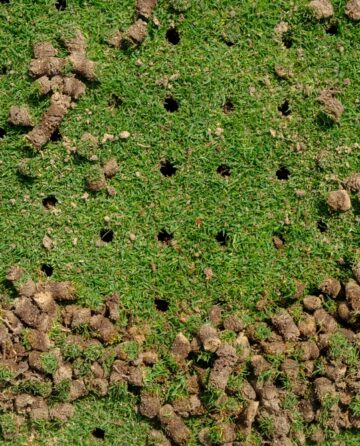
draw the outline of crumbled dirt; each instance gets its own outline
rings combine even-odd
[[[348,17],[353,20],[356,21],[360,20],[360,0],[349,0],[346,5],[345,12]]]
[[[37,149],[41,149],[50,139],[59,126],[69,109],[71,104],[71,97],[58,93],[54,93],[52,97],[50,106],[41,119],[40,123],[35,126],[31,132],[26,135],[27,140]]]
[[[353,280],[349,280],[345,287],[346,295],[346,299],[349,305],[352,309],[358,313],[360,313],[360,286],[357,282]]]
[[[319,102],[323,105],[323,109],[327,116],[335,122],[338,123],[344,111],[344,107],[340,101],[335,97],[335,92],[331,90],[323,90],[320,94],[318,98]]]
[[[119,171],[119,167],[117,162],[115,158],[113,158],[109,160],[104,164],[103,169],[104,176],[107,178],[111,178],[115,176]]]
[[[208,324],[204,324],[200,329],[198,333],[198,337],[203,346],[206,351],[215,352],[220,345],[221,345],[221,341],[218,336],[218,334],[215,328]]]
[[[329,0],[314,0],[310,2],[309,7],[316,19],[320,20],[323,19],[327,19],[333,16],[334,12],[333,6]]]
[[[173,355],[179,359],[186,359],[189,354],[191,350],[191,346],[189,341],[182,333],[178,333],[175,339],[172,346],[172,351]]]
[[[180,445],[186,444],[190,437],[191,433],[189,429],[186,426],[182,418],[177,415],[171,405],[167,404],[160,409],[158,417],[161,424],[165,430],[165,431],[174,443]]]
[[[156,395],[146,393],[142,393],[144,394],[141,394],[141,400],[139,406],[139,412],[144,416],[151,419],[155,418],[159,413],[161,406],[160,398]]]
[[[123,32],[117,32],[109,41],[110,45],[114,46],[116,48],[126,47],[133,46],[139,46],[144,41],[148,34],[147,24],[144,20],[138,19],[135,23],[128,28],[126,32],[122,33]]]
[[[81,81],[73,77],[65,77],[64,80],[62,92],[64,94],[69,96],[76,100],[80,97],[85,94],[86,88],[85,84]]]
[[[345,186],[348,191],[353,192],[359,192],[360,190],[360,173],[352,173],[345,181]]]
[[[77,53],[85,55],[87,46],[85,38],[83,34],[79,31],[77,31],[72,39],[68,40],[64,40],[64,44],[67,49],[70,53]]]
[[[140,18],[149,19],[152,14],[152,13],[156,6],[157,2],[157,0],[137,0],[136,9],[137,14]]]
[[[51,90],[51,82],[48,76],[42,76],[34,82],[36,83],[36,84],[41,95],[45,95],[49,93]]]
[[[53,46],[50,42],[42,42],[35,44],[33,47],[33,54],[35,59],[41,59],[46,58],[53,57],[57,56],[58,51]]]
[[[296,340],[299,338],[300,334],[299,330],[296,325],[292,318],[288,312],[284,310],[279,315],[272,317],[272,322],[279,332],[284,338],[286,340]]]
[[[58,58],[54,57],[47,57],[39,59],[32,59],[30,63],[29,72],[30,76],[38,78],[43,76],[47,76],[49,77],[62,74],[66,63],[65,59]]]
[[[341,283],[337,280],[333,278],[329,278],[320,284],[320,289],[324,294],[329,296],[333,298],[337,298],[341,290]]]
[[[31,127],[33,123],[28,107],[24,106],[11,106],[9,114],[8,122],[11,124],[16,126]]]
[[[72,65],[73,69],[75,73],[90,81],[93,81],[97,79],[96,72],[96,63],[86,58],[86,56],[81,53],[77,53],[73,52],[75,53],[70,54],[69,59]]]
[[[90,326],[101,340],[106,343],[110,343],[116,340],[118,333],[116,327],[108,319],[101,315],[97,315],[90,318]]]
[[[320,298],[316,296],[306,296],[303,301],[303,305],[306,310],[310,311],[314,311],[322,307],[322,302]]]
[[[351,202],[350,197],[347,191],[345,190],[336,190],[338,191],[333,191],[329,193],[327,200],[327,203],[331,210],[338,212],[345,212],[351,209]]]

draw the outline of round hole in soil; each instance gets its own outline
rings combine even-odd
[[[337,35],[339,31],[339,27],[338,23],[333,23],[326,29],[326,33],[330,35]]]
[[[62,11],[66,9],[67,5],[67,4],[66,0],[58,0],[55,2],[55,6],[57,10]]]
[[[217,169],[217,173],[221,175],[223,177],[229,177],[231,174],[231,170],[229,166],[225,164],[221,164]]]
[[[100,428],[95,428],[92,432],[92,436],[98,439],[103,440],[105,439],[105,430],[104,430]]]
[[[168,177],[175,175],[177,169],[169,160],[165,160],[161,162],[160,172],[165,176]]]
[[[1,67],[0,65],[0,75],[6,75],[7,73],[7,67],[6,65],[2,65]]]
[[[123,104],[123,100],[118,96],[116,94],[112,94],[108,102],[108,106],[114,108],[118,108]]]
[[[60,129],[56,129],[52,135],[51,136],[50,140],[53,142],[57,142],[62,140],[62,136],[59,130]]]
[[[10,2],[10,0],[0,0],[0,3],[3,4],[9,4]]]
[[[164,103],[164,107],[166,110],[167,111],[171,113],[178,111],[179,107],[178,101],[177,101],[172,97],[166,97]]]
[[[176,28],[174,27],[172,27],[168,29],[166,33],[166,38],[170,44],[177,45],[180,41],[180,35]]]
[[[47,277],[51,277],[53,273],[54,269],[51,265],[47,264],[42,264],[41,269],[41,270]]]
[[[287,181],[290,175],[290,172],[288,168],[284,166],[280,166],[280,168],[276,171],[276,175],[279,180]]]
[[[52,194],[48,196],[44,198],[43,197],[42,203],[45,208],[49,209],[53,207],[55,207],[58,202],[58,201],[55,195]]]
[[[228,99],[223,106],[223,112],[226,114],[228,114],[234,111],[235,109],[234,105],[231,100]]]
[[[289,49],[290,48],[293,46],[293,41],[292,36],[290,31],[283,33],[282,37],[282,41],[285,47]]]
[[[114,234],[113,230],[105,228],[100,231],[100,237],[103,242],[108,243],[112,242],[113,238],[114,238]]]
[[[168,244],[172,241],[174,237],[172,233],[169,233],[166,229],[162,229],[157,235],[158,241],[164,244]]]
[[[317,223],[317,229],[322,233],[326,232],[328,230],[328,226],[327,226],[326,222],[325,222],[322,220],[318,220]]]
[[[166,312],[169,308],[169,302],[163,299],[159,298],[155,298],[154,302],[157,310],[162,312]]]
[[[5,129],[1,128],[0,129],[0,138],[5,138],[3,137],[7,134],[6,133]]]
[[[282,113],[283,116],[289,116],[291,114],[291,110],[290,105],[288,100],[286,100],[279,106],[278,107],[278,111]]]
[[[226,246],[229,240],[229,237],[225,230],[222,230],[218,232],[215,238],[216,238],[216,241],[222,246]]]

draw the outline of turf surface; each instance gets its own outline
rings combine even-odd
[[[67,1],[67,8],[59,12],[52,1],[11,0],[0,4],[0,100],[1,153],[0,176],[0,277],[4,278],[9,265],[20,264],[36,279],[43,276],[42,265],[52,265],[54,280],[71,280],[76,284],[81,304],[96,307],[108,293],[119,291],[122,297],[124,326],[129,318],[147,334],[143,349],[155,345],[159,351],[170,345],[178,330],[191,335],[206,318],[211,305],[222,304],[225,314],[238,314],[249,323],[266,317],[278,304],[292,303],[297,279],[306,285],[308,293],[330,274],[344,279],[351,275],[351,266],[359,257],[359,205],[343,215],[330,215],[325,204],[327,192],[339,188],[339,181],[359,169],[359,75],[360,26],[344,17],[344,1],[335,1],[335,26],[311,20],[305,2],[230,0],[195,1],[182,15],[160,0],[155,13],[161,25],[150,24],[150,34],[140,49],[128,52],[112,49],[105,43],[114,30],[127,28],[134,18],[133,0]],[[7,124],[10,105],[27,104],[38,119],[49,103],[37,95],[27,72],[34,42],[48,40],[59,47],[60,36],[80,27],[88,41],[88,56],[99,64],[99,81],[88,85],[87,91],[60,126],[62,141],[51,141],[41,153],[33,153],[24,145],[24,132]],[[144,445],[149,425],[135,414],[135,397],[125,393],[100,401],[90,397],[77,404],[76,418],[59,430],[40,425],[33,435],[35,444],[57,444],[90,445],[99,442],[90,433],[97,427],[105,430],[104,444],[118,445],[129,444]],[[77,147],[84,132],[90,132],[101,140],[105,134],[117,135],[122,131],[130,131],[130,139],[102,143],[97,153],[101,162],[115,156],[120,164],[120,173],[108,183],[118,191],[115,197],[108,196],[106,191],[86,196],[85,180],[92,163],[66,153],[64,140]],[[335,88],[346,109],[339,124],[330,125],[323,117],[317,98],[322,88]],[[32,157],[37,179],[29,180],[17,173],[20,160]],[[274,33],[274,27],[283,20],[291,26],[284,47]],[[164,357],[149,380],[172,375]],[[278,79],[273,68],[279,64],[294,74],[289,80]],[[100,247],[96,244],[102,230],[113,230],[113,240]],[[175,45],[165,38],[170,27],[176,27],[181,40]],[[53,193],[58,201],[52,211],[45,208],[41,200]],[[174,236],[171,244],[159,244],[158,235],[163,229]],[[165,159],[177,169],[174,175],[166,176],[160,170]],[[167,385],[169,394],[181,386],[181,377],[173,376]],[[41,242],[46,233],[54,240],[55,248],[47,252]],[[170,113],[164,106],[167,97],[176,99],[179,109]],[[273,235],[281,236],[286,243],[281,251],[274,248]],[[356,435],[341,436],[346,445],[357,445]],[[229,167],[231,176],[223,176],[216,171],[221,164]],[[160,311],[155,304],[162,300],[170,303],[166,312]],[[263,312],[255,308],[259,298],[269,302]],[[276,172],[288,169],[288,180],[278,179]],[[0,290],[4,296],[12,294],[3,279]],[[203,269],[211,268],[214,276],[207,281]],[[296,190],[306,191],[303,198],[296,197]],[[224,246],[216,239],[217,235],[226,238]],[[25,435],[13,444],[26,444]]]

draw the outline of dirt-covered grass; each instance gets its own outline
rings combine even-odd
[[[42,270],[53,271],[51,279],[75,283],[79,304],[96,309],[106,295],[119,291],[122,303],[119,327],[135,326],[146,336],[142,345],[130,340],[128,350],[136,356],[138,350],[158,349],[160,360],[150,377],[156,385],[162,377],[165,394],[173,396],[182,389],[181,370],[172,375],[172,364],[166,352],[179,331],[191,337],[207,319],[210,307],[220,305],[225,316],[236,314],[248,325],[270,318],[279,307],[293,304],[298,280],[306,286],[304,294],[312,294],[329,275],[345,282],[352,276],[351,267],[359,261],[359,202],[353,193],[351,211],[331,214],[326,203],[328,192],[339,189],[343,179],[360,170],[359,146],[360,98],[360,24],[345,17],[345,0],[334,0],[334,18],[319,22],[311,17],[305,0],[286,2],[218,0],[180,2],[191,6],[182,13],[160,0],[149,23],[149,35],[139,48],[125,51],[106,44],[115,31],[128,28],[134,20],[134,0],[67,0],[66,10],[57,11],[52,0],[12,0],[0,3],[0,137],[0,291],[5,299],[15,294],[5,279],[8,268],[18,263],[36,280],[47,278]],[[59,129],[61,140],[51,141],[39,152],[30,150],[24,139],[25,131],[7,123],[11,105],[27,105],[37,122],[49,104],[49,99],[38,96],[28,72],[34,42],[51,41],[61,56],[67,55],[60,38],[80,28],[87,40],[87,55],[98,64],[98,81],[86,82],[86,92],[68,112]],[[33,444],[94,445],[145,445],[150,424],[136,413],[137,396],[125,390],[100,399],[91,395],[77,402],[75,416],[63,427],[40,423],[32,432]],[[88,131],[101,141],[95,151],[101,165],[115,157],[120,167],[119,173],[106,183],[117,191],[114,197],[105,190],[95,193],[87,190],[86,180],[94,173],[94,162],[69,152],[69,146],[85,150],[81,137]],[[317,97],[325,90],[332,89],[345,108],[338,123],[329,119]],[[340,434],[343,445],[358,445],[359,432]],[[273,29],[282,21],[289,23],[289,30],[282,39]],[[175,45],[166,40],[172,26],[177,29],[181,40]],[[28,444],[29,432],[25,426],[19,438],[10,444]],[[193,432],[192,445],[198,444],[197,434],[200,427],[195,420],[189,424]],[[169,98],[176,100],[179,110],[170,113],[163,105],[172,103]],[[96,439],[91,433],[97,428],[105,430],[104,439]],[[55,206],[44,206],[43,199],[55,195]],[[51,249],[43,248],[45,234],[53,241]],[[20,162],[30,157],[25,174]],[[130,132],[129,138],[118,138],[123,131]],[[255,305],[264,298],[267,305]],[[99,244],[100,238],[113,240]],[[5,414],[1,423],[9,425]]]

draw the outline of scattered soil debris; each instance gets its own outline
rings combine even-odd
[[[18,298],[2,308],[3,324],[0,329],[2,355],[1,368],[8,371],[9,379],[3,382],[1,394],[8,403],[2,405],[4,412],[15,411],[19,419],[67,421],[74,415],[74,401],[90,393],[101,397],[107,395],[111,386],[121,383],[129,385],[128,389],[139,395],[139,413],[161,427],[162,431],[151,430],[148,437],[166,444],[186,445],[192,435],[186,421],[190,417],[203,417],[208,427],[197,430],[198,440],[202,445],[231,444],[236,438],[244,440],[254,431],[266,441],[274,444],[289,445],[299,439],[298,425],[301,420],[301,438],[313,441],[315,433],[308,426],[316,422],[318,436],[325,440],[328,430],[358,428],[359,420],[351,405],[358,385],[355,358],[359,358],[358,337],[358,316],[360,312],[360,284],[352,278],[343,284],[332,276],[320,283],[319,296],[305,296],[300,309],[298,302],[292,308],[276,310],[266,324],[267,334],[265,338],[256,336],[258,328],[252,324],[248,326],[234,315],[223,316],[221,307],[212,316],[213,323],[203,323],[192,337],[180,332],[175,337],[169,352],[181,369],[188,389],[183,396],[170,399],[158,391],[151,390],[143,384],[148,367],[152,367],[158,360],[158,355],[151,351],[139,353],[136,359],[129,360],[123,350],[119,330],[115,323],[119,316],[119,295],[116,293],[106,298],[104,307],[97,312],[72,303],[77,298],[73,285],[68,282],[33,282],[22,268],[15,266],[8,271],[7,278],[18,292]],[[161,298],[155,298],[155,306],[160,311],[168,311],[169,302]],[[326,299],[336,299],[336,307],[329,313],[324,304]],[[67,385],[60,401],[53,404],[52,397],[59,398],[59,386],[65,381]],[[53,323],[61,326],[60,337],[49,336]],[[106,431],[96,427],[92,433],[94,438],[103,439]],[[78,335],[76,329],[87,325],[89,336]],[[44,388],[42,396],[32,393],[35,381],[38,388]],[[360,279],[360,264],[354,267],[355,278]],[[114,356],[109,370],[105,366],[109,354]],[[234,334],[226,342],[223,335],[230,332]],[[91,356],[86,354],[89,348],[94,350]],[[213,392],[214,399],[209,399],[209,392]],[[291,398],[292,410],[287,408]],[[5,348],[7,344],[12,345],[12,350]],[[264,429],[274,425],[277,429]]]
[[[338,123],[344,111],[344,108],[342,104],[335,96],[335,92],[331,90],[323,90],[320,94],[318,98],[319,101],[323,106],[324,113],[332,120],[336,123]]]
[[[329,0],[314,0],[309,3],[309,8],[312,12],[317,20],[327,19],[333,16],[334,12],[333,6]]]

